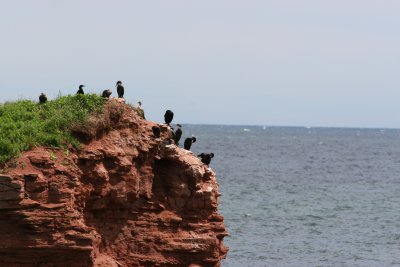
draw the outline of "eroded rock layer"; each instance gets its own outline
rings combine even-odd
[[[0,266],[15,267],[40,266],[44,267],[57,266],[186,266],[218,266],[228,252],[222,241],[227,234],[222,217],[217,211],[219,194],[214,172],[190,152],[167,143],[168,129],[162,125],[162,138],[155,139],[150,128],[156,124],[141,119],[134,111],[123,104],[117,104],[124,110],[123,115],[111,129],[94,140],[82,145],[81,151],[52,149],[40,147],[24,153],[11,169],[0,176]]]

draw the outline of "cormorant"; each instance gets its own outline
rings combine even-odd
[[[169,125],[172,121],[174,116],[174,114],[171,110],[167,110],[165,113],[164,117],[165,123]]]
[[[202,153],[199,155],[197,156],[200,157],[202,162],[208,166],[209,166],[210,163],[212,158],[214,157],[214,154],[212,153],[208,154]]]
[[[121,81],[117,81],[116,86],[117,88],[118,98],[123,98],[124,92],[124,88]]]
[[[177,124],[177,128],[178,127],[174,134],[174,140],[176,145],[178,146],[179,144],[180,138],[181,140],[182,132],[181,125],[179,124]]]
[[[47,97],[44,93],[41,93],[40,97],[39,95],[39,102],[42,104],[46,102],[47,102]]]
[[[153,126],[152,128],[153,134],[155,138],[159,138],[160,136],[160,128],[157,126]]]
[[[186,138],[184,142],[184,149],[189,150],[190,150],[192,143],[195,143],[196,141],[196,137],[192,136],[194,137],[188,138]]]
[[[77,94],[82,94],[83,95],[84,94],[83,87],[85,87],[85,85],[80,85],[79,87],[79,91],[78,89]]]
[[[111,96],[112,92],[110,89],[107,89],[103,91],[102,96],[102,97],[107,98],[109,98]]]

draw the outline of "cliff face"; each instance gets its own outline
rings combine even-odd
[[[57,266],[196,266],[219,266],[227,251],[222,239],[227,235],[222,218],[217,209],[219,194],[215,174],[193,154],[174,145],[168,145],[164,140],[168,133],[167,128],[162,128],[162,138],[154,139],[151,128],[155,124],[139,118],[133,110],[122,104],[116,104],[125,111],[111,129],[97,138],[83,145],[79,153],[72,150],[56,150],[40,147],[22,154],[15,166],[0,176],[0,266],[40,266],[44,267]]]

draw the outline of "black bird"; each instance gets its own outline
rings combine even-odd
[[[107,89],[103,91],[102,96],[102,97],[107,98],[109,98],[111,96],[112,92],[110,89]]]
[[[39,102],[42,104],[46,102],[47,102],[47,97],[44,93],[41,93],[40,97],[39,95]]]
[[[161,132],[159,127],[157,126],[153,126],[152,128],[153,134],[155,138],[159,138],[160,136],[160,132]]]
[[[200,157],[202,162],[208,166],[209,166],[210,163],[212,158],[214,157],[214,154],[212,153],[208,154],[202,153],[199,155],[197,156]]]
[[[179,141],[180,141],[182,135],[182,131],[181,126],[180,124],[177,124],[177,128],[178,127],[174,134],[174,141],[177,146],[179,145]]]
[[[174,116],[174,114],[171,110],[167,110],[165,113],[164,117],[165,123],[169,125],[172,121]]]
[[[117,81],[116,86],[117,88],[118,98],[123,98],[124,92],[124,88],[121,81]]]
[[[190,138],[186,138],[184,142],[184,149],[189,150],[190,150],[192,143],[195,143],[196,141],[196,137],[192,137]]]
[[[83,87],[85,87],[85,85],[80,85],[79,87],[79,91],[78,89],[77,94],[82,94],[83,95],[84,94]]]

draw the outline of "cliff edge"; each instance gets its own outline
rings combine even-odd
[[[38,266],[42,267],[63,266],[74,267],[99,266],[110,267],[145,266],[219,266],[228,251],[223,242],[226,232],[222,216],[218,212],[218,200],[220,195],[214,172],[204,164],[191,152],[165,142],[169,130],[161,125],[161,138],[154,139],[151,128],[156,124],[143,119],[129,106],[111,99],[107,107],[117,110],[107,131],[96,133],[96,138],[87,139],[83,136],[80,150],[38,147],[23,153],[6,172],[0,175],[0,266],[17,267]]]

